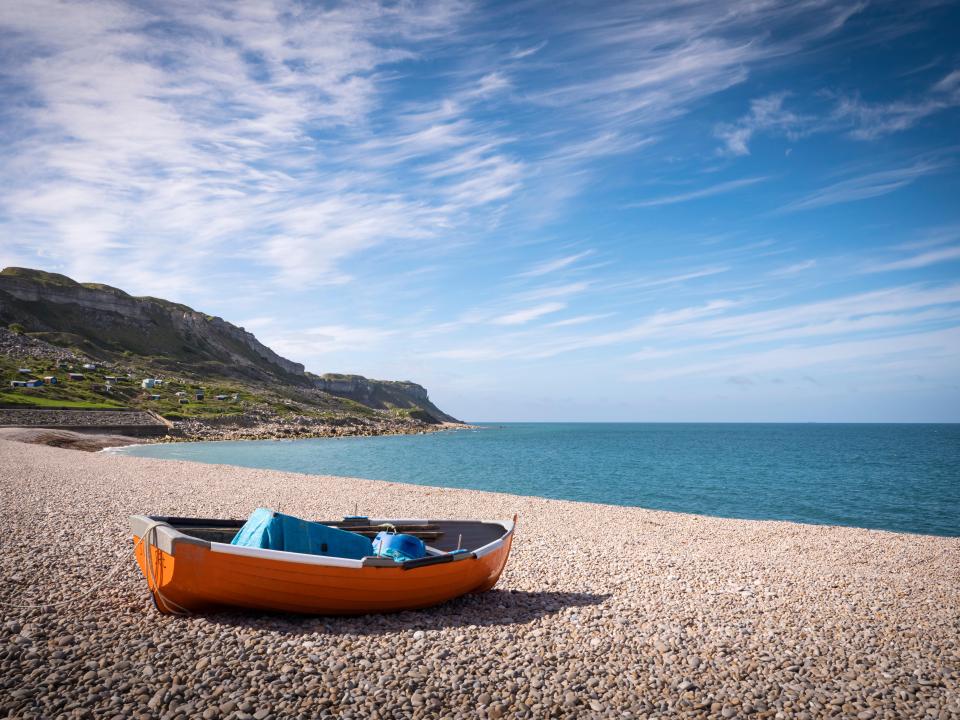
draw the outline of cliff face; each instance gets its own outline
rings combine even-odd
[[[317,377],[313,376],[315,387],[331,394],[352,399],[367,406],[380,409],[393,408],[412,410],[422,410],[434,420],[442,422],[457,422],[455,418],[448,415],[435,406],[429,399],[427,391],[424,387],[410,381],[394,381],[372,380],[358,375],[330,374]]]
[[[0,320],[5,324],[18,323],[28,331],[56,342],[79,343],[88,352],[106,354],[127,352],[156,359],[160,365],[186,363],[210,370],[219,370],[228,376],[239,376],[259,380],[280,379],[302,385],[309,385],[302,365],[283,358],[259,342],[252,334],[217,317],[207,316],[186,306],[155,298],[131,296],[123,291],[106,285],[78,283],[62,275],[20,268],[8,268],[0,272]]]

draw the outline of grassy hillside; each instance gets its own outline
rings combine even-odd
[[[84,369],[82,361],[63,363],[51,357],[27,360],[0,355],[0,376],[4,385],[0,388],[0,406],[17,407],[27,406],[96,409],[134,408],[152,410],[171,420],[191,418],[210,419],[256,411],[284,416],[297,414],[314,417],[369,416],[373,410],[347,399],[325,396],[321,393],[296,387],[272,389],[199,372],[190,372],[175,376],[161,372],[145,358],[127,359],[121,363],[101,361],[95,370]],[[56,376],[59,382],[35,388],[10,388],[10,381],[52,376]],[[162,386],[151,389],[141,388],[143,378],[164,378]],[[83,380],[68,380],[68,373],[83,373]],[[31,369],[31,374],[20,374],[20,368]],[[197,400],[197,393],[203,391],[203,400]],[[218,401],[218,395],[227,397]]]

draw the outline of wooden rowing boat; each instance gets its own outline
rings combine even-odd
[[[372,537],[385,523],[394,526],[397,531],[421,537],[430,549],[428,557],[402,562],[375,556],[352,559],[240,546],[229,544],[245,521],[134,515],[130,518],[135,554],[158,610],[163,613],[201,612],[230,606],[260,610],[315,614],[358,614],[388,612],[428,607],[471,592],[484,592],[495,585],[508,559],[516,521],[483,521],[349,518],[323,524]]]

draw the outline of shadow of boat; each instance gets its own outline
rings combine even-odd
[[[311,616],[251,611],[226,610],[221,612],[203,614],[204,619],[212,623],[240,627],[248,627],[291,635],[329,634],[374,635],[394,633],[409,630],[428,630],[473,626],[499,626],[528,623],[534,620],[558,613],[565,609],[600,605],[610,595],[574,592],[532,591],[493,589],[481,594],[463,596],[440,605],[419,610],[411,610],[395,613],[352,616]]]

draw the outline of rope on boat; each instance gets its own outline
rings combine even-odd
[[[156,537],[157,527],[167,524],[161,521],[153,521],[135,544],[134,551],[141,545],[144,549],[144,564],[147,569],[146,576],[148,587],[155,595],[161,599],[168,611],[174,614],[183,615],[189,614],[189,611],[166,597],[160,589],[158,581],[153,577],[150,547],[156,545]],[[0,606],[10,607],[20,609],[35,609],[59,607],[72,604],[78,599],[93,594],[110,580],[126,565],[126,561],[121,561],[103,578],[89,589],[78,594],[67,600],[50,603],[28,604],[14,603],[0,599]],[[153,539],[149,538],[152,532]]]
[[[153,575],[153,567],[151,547],[156,545],[157,527],[168,524],[162,521],[152,521],[147,527],[139,541],[143,545],[145,574],[147,581],[148,587],[154,594],[155,599],[159,598],[170,613],[178,615],[189,615],[190,611],[166,597],[160,589],[160,583]]]

